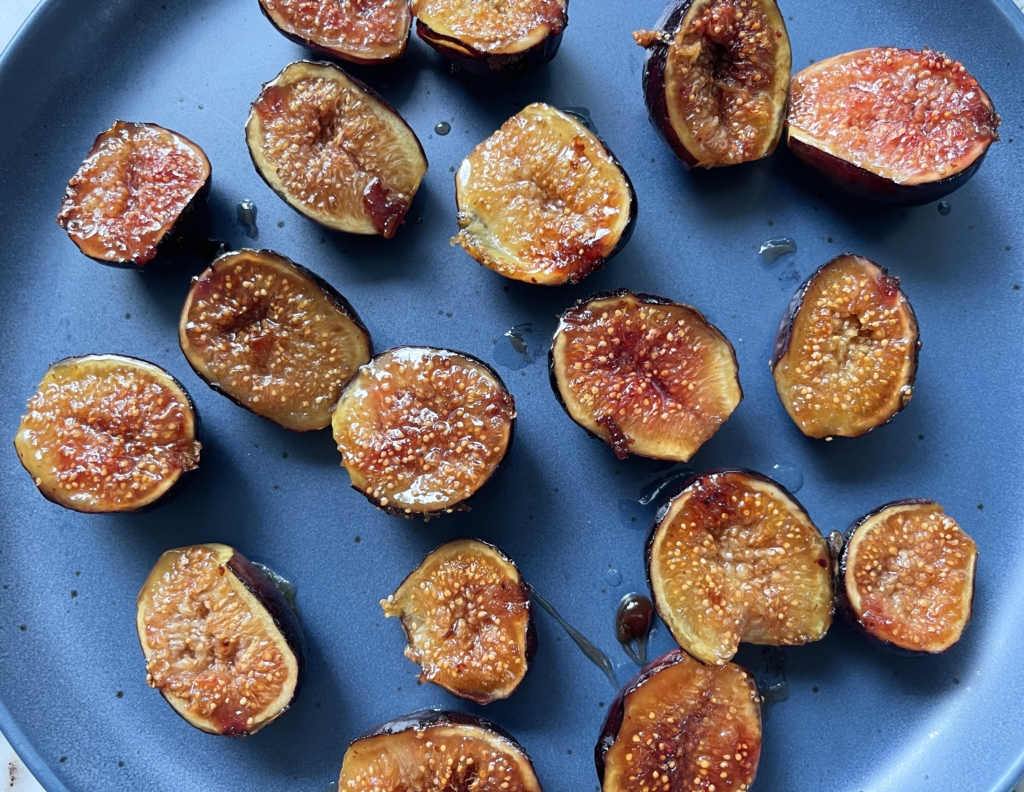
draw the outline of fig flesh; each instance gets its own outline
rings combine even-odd
[[[252,107],[246,127],[246,138],[254,165],[269,186],[297,211],[329,229],[352,233],[393,237],[403,219],[427,169],[427,161],[417,137],[398,112],[368,88],[332,64],[300,61],[289,65],[264,88]]]
[[[603,792],[659,792],[728,790],[747,792],[755,779],[762,741],[760,698],[754,678],[743,668],[731,663],[718,666],[701,664],[680,650],[672,650],[643,668],[620,692],[611,706],[594,753]]]
[[[206,544],[169,550],[160,557],[143,586],[137,601],[137,629],[147,666],[147,680],[190,725],[210,734],[233,736],[252,735],[287,711],[294,698],[304,665],[302,632],[296,615],[273,582],[260,569],[233,548],[218,544]]]
[[[887,422],[908,405],[912,397],[920,345],[917,320],[898,279],[864,257],[845,253],[822,266],[804,282],[792,299],[782,319],[776,338],[772,366],[777,394],[790,417],[805,435],[813,438],[858,437]]]
[[[651,123],[687,167],[721,167],[759,159],[771,155],[781,137],[791,73],[791,50],[784,19],[774,0],[673,0],[655,31],[637,31],[633,39],[648,50],[643,73],[644,94]]]
[[[943,653],[959,640],[971,618],[977,553],[976,544],[943,509],[938,503],[928,500],[903,500],[888,504],[859,519],[851,526],[840,562],[841,581],[839,603],[844,612],[863,633],[885,645],[916,654]]]
[[[800,504],[777,483],[759,474],[741,470],[726,470],[694,476],[657,513],[647,545],[648,576],[656,609],[675,639],[689,654],[706,663],[721,664],[733,658],[741,642],[766,645],[797,645],[822,639],[831,624],[833,609],[832,563],[827,543]]]
[[[507,121],[494,135],[476,147],[460,165],[455,179],[460,233],[453,239],[481,264],[511,279],[548,285],[578,282],[622,249],[631,235],[637,212],[636,198],[628,176],[602,142],[576,119],[548,105],[535,102]]]
[[[119,120],[97,137],[90,152],[68,184],[57,222],[86,256],[105,264],[124,267],[142,267],[156,257],[161,244],[173,238],[208,192],[211,170],[210,162],[200,147],[182,135],[154,124],[130,123]]]
[[[129,512],[152,506],[169,496],[186,474],[198,466],[202,444],[198,440],[198,418],[188,393],[170,374],[152,363],[120,355],[92,355],[63,359],[51,365],[28,404],[14,440],[19,459],[44,497],[66,508],[86,513]]]
[[[877,47],[846,53],[813,64],[793,77],[787,125],[787,142],[792,151],[841,191],[887,203],[914,205],[932,202],[960,187],[976,172],[992,142],[998,138],[999,119],[987,94],[961,63],[934,51]]]
[[[533,621],[529,592],[514,562],[494,546],[475,539],[457,539],[434,550],[402,583],[394,594],[380,602],[386,617],[399,616],[409,642],[404,654],[421,668],[420,680],[434,682],[456,696],[484,704],[509,697],[523,679],[536,648],[536,632]]]
[[[180,345],[191,366],[210,386],[256,414],[294,431],[318,430],[328,426],[343,386],[361,365],[369,361],[373,350],[369,333],[348,301],[317,275],[273,251],[242,250],[221,255],[192,284],[181,315],[178,332]]]
[[[549,363],[552,387],[569,416],[591,434],[609,443],[620,460],[630,454],[676,461],[688,461],[729,417],[742,398],[734,350],[728,340],[695,309],[663,298],[622,290],[597,294],[563,313],[550,350]]]
[[[512,442],[515,416],[515,401],[496,372],[480,360],[464,353],[424,347],[399,347],[382,353],[360,369],[344,389],[332,419],[334,437],[353,486],[379,508],[400,516],[419,515],[426,517],[455,509],[484,485],[501,465]]]

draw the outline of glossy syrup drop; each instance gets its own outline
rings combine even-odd
[[[653,625],[654,607],[650,599],[639,593],[629,593],[622,598],[616,613],[616,635],[626,654],[638,665],[644,665],[646,661],[647,642]]]
[[[937,208],[940,215],[947,216],[951,213],[952,208],[950,203],[943,200],[938,203]]]
[[[495,351],[495,359],[499,364],[515,370],[521,369],[535,361],[536,357],[531,347],[531,338],[535,329],[533,323],[528,322],[513,326],[503,333],[503,338],[507,340],[507,344],[501,343]]]
[[[754,672],[754,676],[762,699],[764,707],[789,699],[789,691],[786,673],[786,657],[782,649],[774,646],[762,648],[760,660]]]
[[[565,631],[585,656],[604,673],[615,689],[619,687],[612,663],[606,655],[562,617],[555,608],[540,595],[533,586],[528,586],[531,596],[544,610],[548,612]]]
[[[257,225],[257,206],[251,199],[244,199],[236,206],[236,214],[238,222],[245,226],[247,236],[252,239],[257,239],[259,232]]]
[[[797,250],[796,242],[791,238],[778,238],[765,241],[760,247],[758,252],[761,257],[764,264],[769,265],[775,262],[784,255],[794,254]]]
[[[623,577],[620,571],[614,568],[609,567],[605,574],[605,577],[608,584],[613,587],[621,585]]]
[[[442,121],[435,125],[434,130],[437,135],[441,136],[445,136],[449,134],[451,130],[451,126],[448,122]]]
[[[791,493],[794,494],[802,488],[804,481],[804,477],[801,469],[794,465],[786,463],[777,463],[771,468],[770,477]]]

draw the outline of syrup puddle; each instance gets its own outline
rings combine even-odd
[[[619,605],[616,615],[616,635],[626,654],[638,665],[646,665],[647,643],[653,623],[654,607],[650,599],[638,593],[631,593],[624,596]]]
[[[244,199],[236,206],[236,214],[238,222],[246,227],[246,233],[249,238],[254,239],[258,237],[259,232],[256,221],[257,219],[257,206],[251,199]]]
[[[795,240],[788,238],[769,239],[761,245],[758,252],[765,266],[771,265],[783,256],[797,253],[797,246]]]
[[[615,689],[619,687],[611,661],[606,655],[563,618],[554,607],[541,596],[534,587],[528,586],[532,598],[555,619],[585,656],[604,673]]]
[[[767,709],[772,705],[787,700],[789,696],[789,689],[786,674],[786,657],[780,647],[762,647],[760,661],[753,673],[758,686],[762,701],[765,716],[769,715]]]
[[[532,337],[535,331],[533,323],[526,322],[514,326],[503,333],[503,337],[508,343],[500,342],[495,352],[495,361],[508,368],[515,370],[521,369],[536,361],[536,356],[531,345]]]

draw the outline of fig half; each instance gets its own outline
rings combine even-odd
[[[999,119],[987,94],[961,63],[935,51],[877,47],[846,53],[813,64],[793,77],[787,128],[787,143],[794,154],[823,175],[834,187],[851,194],[898,205],[918,205],[934,201],[963,185],[977,171],[991,143],[998,138]]]
[[[602,142],[576,119],[548,105],[535,102],[507,121],[496,133],[475,148],[460,165],[455,180],[460,232],[453,240],[481,264],[511,279],[548,285],[575,283],[599,268],[624,247],[632,233],[637,213],[636,197],[628,176]]]
[[[198,419],[193,403],[182,385],[163,369],[143,360],[117,355],[90,355],[59,360],[50,366],[23,414],[14,442],[20,460],[45,498],[66,508],[86,513],[129,512],[152,506],[169,496],[186,474],[198,466],[202,444],[198,440]]]
[[[806,436],[815,438],[858,437],[887,422],[908,405],[912,397],[920,346],[917,319],[897,279],[867,258],[845,253],[822,266],[803,283],[792,299],[780,323],[771,364],[777,393],[789,416]]]
[[[102,263],[124,267],[141,267],[155,258],[162,243],[171,239],[208,193],[211,170],[210,162],[200,147],[182,135],[154,124],[132,123],[119,120],[97,137],[90,152],[68,184],[57,222],[85,255]]]
[[[194,279],[179,320],[179,343],[191,366],[210,386],[260,416],[294,431],[318,430],[328,426],[342,388],[359,366],[369,361],[372,351],[370,335],[347,299],[317,275],[273,251],[243,250],[220,255],[202,275]]]
[[[644,95],[651,123],[687,167],[720,167],[759,159],[771,155],[781,137],[791,73],[791,50],[784,19],[774,0],[673,0],[654,31],[637,31],[633,39],[647,50],[643,75]]]
[[[246,139],[254,165],[267,184],[297,211],[327,228],[351,233],[394,237],[427,170],[427,161],[417,137],[398,112],[373,91],[332,64],[301,61],[288,65],[275,79],[266,84],[251,109],[246,128]]]
[[[890,503],[855,521],[848,531],[846,544],[840,559],[841,583],[838,600],[843,611],[860,631],[885,645],[916,654],[943,653],[959,640],[971,618],[978,547],[970,537],[935,501],[907,499]]]
[[[730,663],[722,666],[702,665],[677,648],[648,664],[622,689],[610,707],[594,755],[603,792],[673,792],[684,790],[748,792],[756,775],[762,741],[760,698],[755,680],[743,667]]]
[[[647,543],[648,576],[656,609],[675,639],[688,653],[706,663],[722,664],[732,659],[741,642],[766,645],[798,645],[822,639],[831,624],[833,612],[832,565],[827,543],[802,506],[779,484],[753,471],[724,470],[697,475],[686,481],[681,491],[658,510]]]
[[[434,550],[423,561],[381,605],[386,617],[399,616],[409,641],[405,656],[422,667],[419,679],[437,684],[456,696],[482,704],[508,697],[524,678],[537,643],[528,590],[514,562],[494,546],[476,539],[456,539]]]
[[[630,454],[685,462],[720,428],[742,399],[735,353],[729,341],[694,308],[651,295],[636,295],[626,289],[596,294],[563,313],[549,352],[549,365],[552,387],[569,416],[584,429],[608,443],[621,460]]]
[[[231,736],[252,735],[287,711],[294,698],[304,665],[302,632],[296,615],[274,583],[260,569],[233,548],[220,544],[206,544],[169,550],[160,557],[143,586],[137,600],[137,629],[147,666],[147,680],[189,724],[207,733]]]

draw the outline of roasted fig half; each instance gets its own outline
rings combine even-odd
[[[246,127],[246,140],[256,169],[272,189],[296,210],[318,223],[333,230],[392,238],[402,221],[427,169],[427,161],[416,135],[394,108],[371,90],[332,64],[300,61],[289,65],[273,80],[266,84],[252,107]]]
[[[970,537],[935,501],[910,499],[890,503],[857,520],[848,531],[846,544],[840,560],[841,582],[838,599],[842,610],[863,633],[885,645],[916,654],[931,654],[944,652],[958,641],[971,618],[978,547]]]
[[[319,276],[271,250],[242,250],[221,255],[192,284],[181,315],[178,332],[180,345],[191,366],[209,385],[247,409],[286,428],[300,432],[326,428],[342,388],[360,366],[369,361],[373,350],[369,333],[348,301]]]
[[[813,438],[858,437],[891,420],[912,398],[920,344],[916,317],[897,279],[868,259],[845,253],[822,266],[804,282],[792,299],[782,319],[776,337],[772,365],[777,394],[790,417],[805,435]]]
[[[211,173],[210,162],[200,147],[182,135],[154,124],[130,123],[119,120],[97,137],[90,152],[68,184],[57,222],[85,255],[102,263],[124,267],[142,267],[155,258],[162,243],[175,237],[196,206],[207,197]]]
[[[648,664],[622,689],[611,705],[594,754],[603,792],[673,792],[686,790],[747,792],[755,779],[762,741],[760,697],[752,674],[736,664],[703,665],[679,650],[673,650]]]
[[[424,347],[399,347],[382,353],[360,368],[344,390],[332,418],[333,434],[353,487],[379,507],[395,515],[420,515],[426,517],[456,509],[495,474],[511,446],[516,413],[514,399],[496,372],[480,360],[464,353]]]
[[[444,57],[469,73],[478,75],[499,74],[518,76],[551,60],[559,49],[563,32],[568,22],[567,9],[569,0],[511,0],[499,3],[470,0],[412,0],[412,11],[417,20],[416,30],[419,37]]]
[[[185,474],[198,467],[201,445],[197,438],[198,420],[193,403],[182,385],[163,369],[149,362],[120,355],[90,355],[60,360],[49,367],[20,422],[14,443],[20,460],[45,498],[66,508],[86,513],[129,512],[155,505],[175,491]]]
[[[137,603],[137,629],[147,666],[147,680],[188,723],[207,733],[231,736],[252,735],[287,711],[295,696],[304,665],[302,632],[296,614],[267,575],[235,549],[221,544],[205,544],[166,551],[158,560],[140,592]]]
[[[542,792],[531,761],[522,747],[511,735],[492,722],[472,714],[435,710],[424,710],[400,717],[376,727],[352,742],[345,754],[337,789],[349,792],[404,792],[410,790],[457,792]]]
[[[476,539],[456,539],[434,550],[424,560],[381,605],[386,617],[399,616],[408,639],[405,655],[421,667],[420,680],[436,683],[456,696],[484,704],[509,697],[523,679],[536,648],[536,632],[533,621],[529,592],[514,562],[494,546]]]
[[[764,158],[773,152],[781,136],[791,75],[791,50],[784,19],[774,0],[673,0],[654,31],[634,32],[634,40],[647,51],[643,75],[644,95],[652,125],[661,134],[679,159],[689,167],[708,168],[731,165]]]
[[[960,187],[976,172],[992,142],[998,138],[999,119],[987,94],[961,63],[934,51],[878,47],[842,54],[813,64],[793,77],[787,126],[787,143],[794,154],[823,175],[836,188],[857,196],[900,205],[917,205],[932,202]]]
[[[706,663],[722,664],[733,658],[741,642],[766,645],[798,645],[822,639],[831,624],[833,611],[832,563],[826,541],[802,507],[781,485],[759,474],[742,470],[725,470],[697,475],[683,483],[681,491],[658,510],[647,543],[648,576],[656,609],[677,642],[691,655]]]
[[[742,398],[734,349],[724,335],[696,309],[655,296],[622,291],[599,293],[563,312],[550,349],[549,365],[552,387],[569,416],[584,429],[608,443],[621,460],[629,454],[685,462],[708,440],[729,417]]]
[[[460,165],[455,180],[460,232],[453,240],[481,264],[511,279],[548,285],[578,282],[622,249],[631,236],[637,212],[636,197],[628,176],[602,142],[576,119],[548,105],[535,102],[507,121],[496,133],[475,148]]]
[[[408,0],[260,0],[260,8],[277,30],[290,40],[330,56],[359,64],[370,65],[388,63],[401,57],[405,50],[410,30],[412,17]]]

